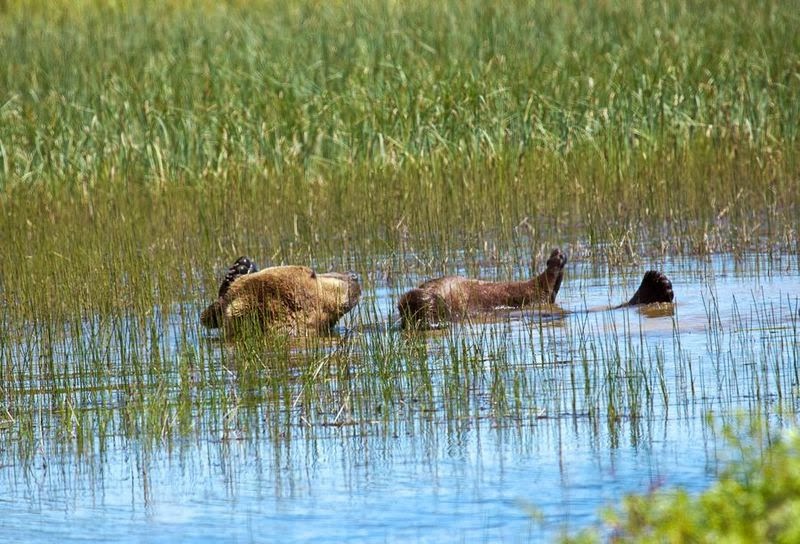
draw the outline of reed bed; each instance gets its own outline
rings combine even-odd
[[[102,322],[71,321],[61,328],[43,325],[23,340],[2,342],[2,412],[12,430],[3,432],[8,454],[30,461],[40,447],[67,448],[79,456],[98,454],[120,439],[159,449],[185,439],[251,439],[290,440],[292,436],[309,437],[352,426],[362,433],[391,434],[432,423],[454,429],[482,421],[502,427],[536,426],[549,420],[588,421],[597,432],[618,437],[620,425],[630,425],[631,440],[641,440],[642,427],[655,422],[698,417],[706,412],[730,413],[744,405],[758,417],[777,411],[793,418],[798,400],[797,376],[798,300],[787,299],[788,309],[778,308],[770,301],[753,298],[724,316],[709,303],[707,318],[727,323],[724,328],[698,330],[702,343],[684,348],[687,331],[680,331],[680,316],[673,316],[673,326],[654,338],[642,328],[648,324],[637,312],[577,314],[566,319],[542,319],[535,314],[518,319],[463,324],[432,335],[410,334],[397,329],[293,340],[282,336],[247,335],[230,344],[198,336],[194,322],[157,314],[131,315]]]
[[[49,2],[28,1],[5,4],[0,12],[0,43],[5,56],[0,78],[0,182],[3,296],[15,312],[48,312],[54,317],[78,307],[87,312],[128,303],[140,309],[186,301],[211,292],[221,269],[240,253],[252,254],[261,263],[298,262],[355,269],[367,276],[381,266],[395,280],[409,272],[438,273],[456,259],[470,267],[511,258],[529,264],[555,244],[587,258],[627,263],[653,255],[798,251],[798,193],[797,128],[800,124],[798,14],[793,2],[734,2],[711,6],[614,2],[587,9],[582,4],[449,2],[434,6],[421,2],[256,2],[223,4],[186,0],[159,3]]]

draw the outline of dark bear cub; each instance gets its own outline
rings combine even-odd
[[[526,281],[504,282],[490,282],[458,276],[447,276],[430,280],[404,294],[398,304],[403,327],[427,328],[443,322],[462,319],[468,316],[503,308],[521,308],[537,304],[554,303],[562,282],[564,267],[568,258],[558,249],[554,249],[548,259],[546,269],[536,277]]]
[[[398,304],[403,327],[428,328],[445,322],[458,320],[469,316],[505,308],[522,308],[538,304],[554,303],[562,282],[564,267],[568,258],[558,249],[554,249],[549,257],[545,271],[529,281],[511,282],[490,282],[456,276],[447,276],[427,281],[403,295]],[[596,311],[621,308],[634,305],[673,302],[674,294],[670,280],[662,272],[651,270],[646,272],[638,289],[630,300],[617,306],[591,310]],[[570,312],[560,310],[565,314]]]

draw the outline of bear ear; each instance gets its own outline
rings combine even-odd
[[[317,276],[315,271],[313,270],[311,270],[310,273],[310,278],[312,279],[316,279]]]

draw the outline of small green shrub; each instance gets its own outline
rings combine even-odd
[[[726,429],[728,437],[737,453],[737,459],[729,463],[711,488],[695,497],[685,490],[657,490],[651,493],[626,496],[620,509],[611,509],[604,514],[604,525],[563,539],[567,543],[597,542],[607,538],[613,542],[664,542],[753,543],[758,542],[789,543],[800,542],[800,430],[795,429],[786,432],[770,445],[765,447],[761,430],[737,435]]]

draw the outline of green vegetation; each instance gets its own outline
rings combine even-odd
[[[140,307],[184,301],[214,289],[218,272],[239,253],[251,253],[262,262],[310,262],[371,272],[387,258],[392,269],[426,263],[422,273],[438,271],[466,246],[488,257],[511,254],[518,264],[556,244],[623,262],[648,254],[797,250],[800,97],[800,13],[795,2],[649,3],[620,1],[601,4],[445,2],[216,2],[181,0],[162,2],[41,2],[30,0],[0,6],[0,184],[3,294],[28,310],[80,305],[87,311],[132,300]],[[464,258],[468,267],[481,257],[470,251]],[[396,262],[412,251],[420,260]]]
[[[720,542],[762,542],[791,543],[800,540],[800,434],[796,430],[785,433],[765,449],[765,438],[760,427],[737,437],[729,428],[725,434],[740,456],[724,469],[717,483],[701,494],[694,496],[683,490],[657,490],[645,495],[631,495],[625,498],[619,511],[606,512],[606,525],[603,531],[614,542],[636,542],[640,543],[681,542],[713,543]],[[566,543],[589,543],[606,541],[597,529],[561,540]]]

